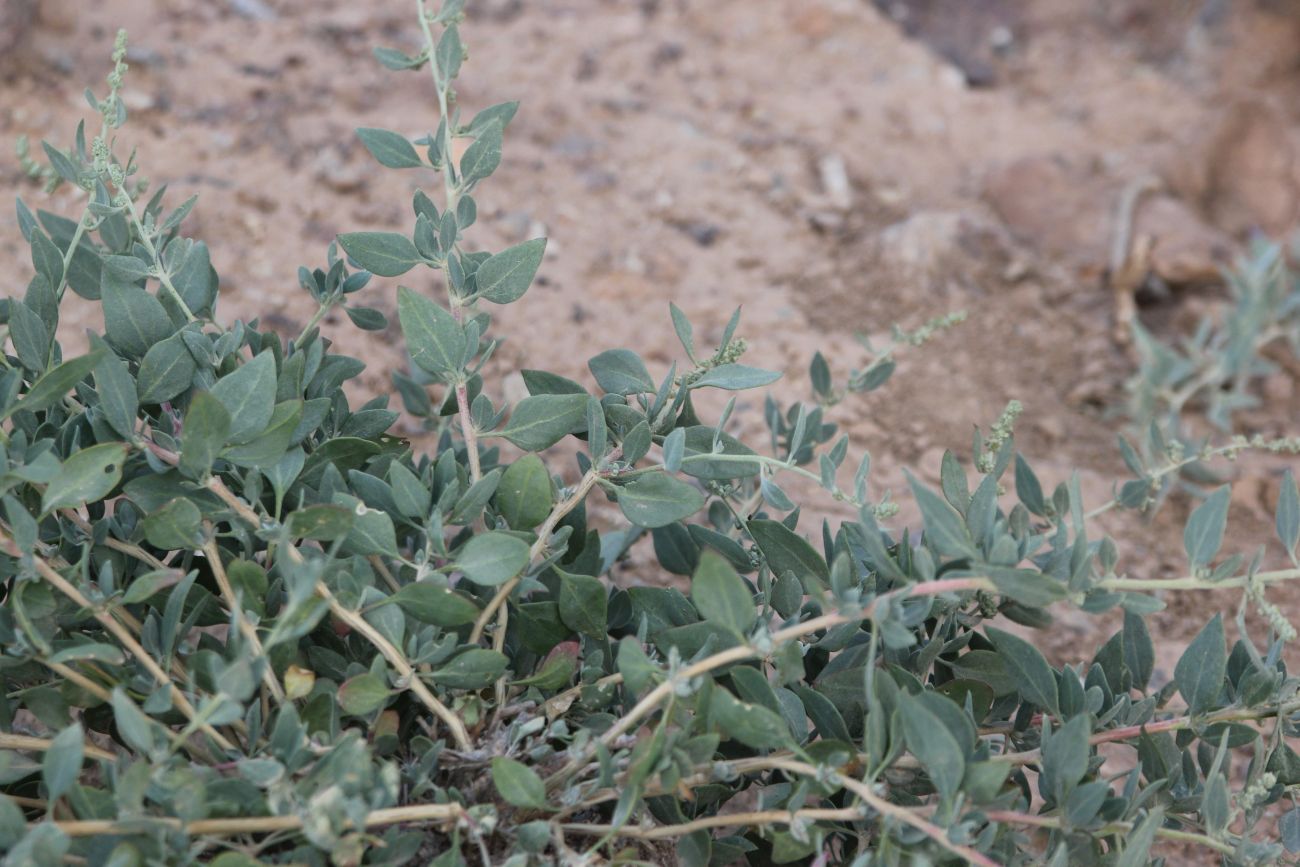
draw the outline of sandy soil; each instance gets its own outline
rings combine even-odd
[[[880,335],[956,308],[970,311],[967,324],[902,359],[889,388],[839,405],[831,417],[876,458],[876,484],[901,490],[900,466],[916,466],[935,479],[943,449],[968,452],[972,425],[988,426],[1011,397],[1026,404],[1018,440],[1051,484],[1080,467],[1087,498],[1099,502],[1123,473],[1114,442],[1130,357],[1111,340],[1112,298],[1102,286],[1118,201],[1127,184],[1152,174],[1162,185],[1137,214],[1138,230],[1156,238],[1155,271],[1175,288],[1141,313],[1166,338],[1222,298],[1215,272],[1252,232],[1288,233],[1300,217],[1300,16],[1288,1],[968,0],[955,17],[937,0],[534,0],[478,0],[464,34],[471,51],[459,95],[467,111],[509,98],[521,99],[501,170],[480,190],[477,241],[492,249],[545,232],[552,242],[530,297],[500,314],[498,333],[510,336],[496,367],[542,367],[583,379],[585,356],[573,347],[634,346],[661,372],[678,352],[666,309],[672,299],[691,316],[702,341],[717,336],[734,306],[742,304],[751,362],[787,370],[780,395],[807,397],[807,360],[820,346],[840,378],[865,359],[852,334]],[[355,126],[385,126],[418,136],[435,124],[436,108],[426,76],[385,72],[368,55],[373,44],[416,50],[409,2],[108,0],[93,4],[46,0],[19,48],[4,55],[10,77],[0,88],[0,139],[67,140],[84,109],[81,87],[102,80],[115,27],[127,26],[133,42],[127,96],[134,118],[126,130],[148,177],[182,196],[202,195],[189,229],[212,246],[225,318],[259,316],[294,335],[313,309],[294,278],[298,264],[318,265],[337,231],[405,227],[411,188],[431,179],[377,167],[351,133]],[[1124,516],[1108,519],[1130,574],[1146,577],[1184,573],[1179,528],[1191,504],[1177,497],[1151,526]],[[1250,459],[1224,471],[1243,480],[1236,488],[1231,543],[1245,551],[1269,537],[1281,460]],[[403,364],[395,334],[371,337],[333,320],[324,326],[341,347],[370,363],[360,388],[387,388],[387,371]],[[1290,374],[1266,383],[1267,407],[1240,420],[1240,433],[1293,433],[1298,401]],[[1174,600],[1156,620],[1169,673],[1175,646],[1200,628],[1206,606]],[[1068,662],[1111,624],[1068,613],[1045,640]],[[29,272],[12,209],[0,210],[0,267],[15,291]],[[79,211],[69,193],[48,199],[7,160],[0,162],[0,190],[56,211]],[[393,311],[393,282],[376,280],[366,292],[372,305]],[[743,424],[757,430],[759,405],[751,399]],[[1300,616],[1300,594],[1281,599]]]

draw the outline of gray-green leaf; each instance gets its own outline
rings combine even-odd
[[[406,287],[398,287],[398,315],[412,359],[419,367],[431,374],[446,377],[459,369],[466,349],[466,338],[461,326],[450,313],[430,299]]]
[[[469,580],[481,585],[492,586],[499,585],[518,575],[527,567],[530,558],[529,545],[521,539],[501,531],[490,531],[473,536],[458,552],[455,565]]]
[[[218,380],[211,389],[211,393],[227,410],[230,420],[229,440],[237,444],[246,443],[266,428],[275,409],[276,379],[275,357],[271,351],[265,350],[254,358]]]
[[[1216,614],[1186,648],[1175,667],[1175,681],[1193,716],[1214,708],[1222,690],[1227,662],[1225,639],[1221,614]]]
[[[390,168],[417,168],[423,165],[414,147],[407,138],[393,131],[375,128],[359,128],[355,131],[364,145],[379,163]]]
[[[404,235],[396,233],[367,231],[340,234],[337,239],[346,252],[362,268],[378,276],[393,277],[404,274],[423,260],[412,241]]]
[[[85,503],[101,499],[108,495],[121,479],[123,464],[129,451],[129,446],[123,443],[105,443],[78,451],[63,463],[58,473],[46,488],[42,500],[42,511],[47,513],[57,509],[79,507]]]
[[[513,806],[528,809],[543,809],[546,805],[545,785],[539,775],[525,764],[503,756],[492,758],[491,771],[493,782],[501,797]]]
[[[512,303],[522,297],[530,286],[542,260],[546,245],[546,238],[536,238],[507,249],[490,257],[481,264],[475,273],[475,283],[478,294],[487,300],[500,304]]]
[[[619,488],[618,502],[625,516],[633,523],[646,528],[662,527],[695,514],[705,505],[705,496],[697,487],[664,473],[649,473],[635,479],[628,484]]]
[[[701,615],[707,620],[728,627],[745,636],[757,621],[757,610],[753,598],[744,581],[724,558],[715,552],[706,550],[702,553],[699,564],[692,578],[691,589],[691,598]]]
[[[1219,488],[1191,513],[1184,531],[1184,547],[1194,570],[1208,564],[1217,553],[1222,545],[1230,496],[1230,487],[1225,485]]]
[[[548,394],[526,397],[516,404],[508,422],[497,434],[523,450],[534,452],[548,448],[570,433],[585,428],[588,395],[584,394]]]

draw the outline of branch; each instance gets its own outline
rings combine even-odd
[[[248,621],[225,571],[218,547],[213,539],[209,538],[204,542],[203,551],[208,560],[214,577],[222,595],[228,604],[239,629],[256,655],[266,660],[266,667],[263,673],[263,680],[271,695],[282,705],[286,700],[286,695],[278,680],[256,630],[252,623]]]
[[[298,830],[304,826],[304,820],[298,816],[264,816],[236,818],[199,820],[187,823],[174,817],[141,817],[123,821],[111,820],[60,821],[52,823],[65,834],[75,837],[110,835],[126,835],[140,832],[151,826],[170,828],[194,836],[230,836]],[[361,824],[366,828],[405,823],[436,824],[455,822],[466,815],[464,808],[457,804],[424,804],[376,810],[369,813]]]

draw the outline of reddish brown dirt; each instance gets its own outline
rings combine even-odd
[[[1143,313],[1167,337],[1218,300],[1214,271],[1253,230],[1287,233],[1300,216],[1300,16],[1291,2],[1108,0],[970,0],[957,20],[927,0],[640,0],[479,0],[464,33],[471,52],[459,94],[466,111],[512,97],[522,101],[500,171],[481,189],[475,240],[492,249],[544,231],[552,240],[539,280],[524,302],[499,313],[497,371],[527,365],[585,378],[584,358],[607,346],[634,346],[661,372],[679,353],[666,310],[672,299],[692,317],[702,343],[717,337],[732,309],[742,303],[751,362],[786,370],[780,395],[807,397],[807,359],[820,346],[840,378],[864,360],[852,333],[880,335],[957,307],[971,312],[966,325],[903,357],[888,388],[837,406],[832,418],[876,457],[876,485],[901,490],[901,465],[935,478],[944,448],[968,454],[972,425],[988,426],[1011,397],[1026,404],[1018,439],[1051,484],[1080,468],[1087,500],[1100,502],[1123,471],[1114,443],[1129,357],[1110,340],[1112,300],[1102,285],[1118,196],[1129,181],[1155,174],[1164,187],[1138,228],[1156,235],[1156,270],[1175,283],[1196,282]],[[437,121],[428,77],[385,72],[368,55],[375,43],[416,50],[410,2],[109,0],[93,4],[45,0],[29,33],[4,60],[11,77],[0,87],[0,138],[66,141],[85,110],[81,87],[102,80],[115,27],[132,33],[128,139],[150,180],[202,198],[188,229],[213,247],[225,318],[257,316],[294,335],[312,310],[294,275],[299,264],[318,265],[336,232],[406,227],[410,192],[432,178],[377,167],[351,133],[355,126],[382,126],[419,136]],[[1177,497],[1152,525],[1114,515],[1103,526],[1121,541],[1124,570],[1143,577],[1183,574],[1179,528],[1191,504]],[[1246,551],[1269,538],[1280,460],[1251,459],[1224,471],[1241,479],[1232,515],[1233,547]],[[341,319],[325,322],[329,336],[371,365],[357,389],[388,389],[387,371],[405,364],[397,334],[362,335]],[[1297,399],[1290,374],[1266,383],[1267,406],[1241,420],[1241,432],[1294,433]],[[1157,620],[1169,673],[1178,646],[1202,624],[1207,605],[1175,600]],[[1045,640],[1064,662],[1093,646],[1108,622],[1068,614]],[[0,271],[16,291],[30,269],[11,208],[0,211]],[[70,192],[47,198],[7,160],[0,162],[0,190],[62,213],[80,211]],[[371,304],[393,312],[393,281],[376,280],[366,292]],[[759,401],[751,396],[737,410],[757,430]],[[1300,616],[1300,594],[1282,592],[1279,599]]]

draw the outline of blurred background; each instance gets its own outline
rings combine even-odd
[[[538,280],[525,302],[500,312],[497,371],[541,367],[585,380],[584,358],[605,347],[635,346],[660,375],[679,352],[666,309],[672,299],[693,318],[699,342],[716,339],[734,307],[743,303],[749,362],[787,371],[779,392],[808,400],[807,361],[821,347],[839,379],[867,358],[853,334],[880,335],[961,308],[968,322],[905,357],[887,388],[840,403],[830,417],[876,458],[878,484],[900,490],[901,465],[936,479],[945,448],[967,456],[973,425],[989,426],[1011,397],[1027,406],[1016,437],[1049,485],[1080,466],[1086,500],[1101,502],[1124,472],[1114,441],[1132,351],[1115,335],[1116,289],[1138,298],[1141,321],[1169,341],[1224,299],[1220,270],[1256,233],[1284,239],[1300,216],[1300,4],[1272,0],[471,0],[464,35],[470,54],[457,90],[466,111],[518,98],[501,168],[479,192],[478,242],[493,249],[544,233],[552,239]],[[46,196],[12,153],[18,135],[67,143],[86,110],[81,89],[101,86],[116,28],[132,36],[125,99],[133,118],[124,131],[153,187],[167,183],[176,201],[200,194],[188,234],[207,240],[220,276],[223,319],[256,317],[294,336],[315,308],[296,283],[297,266],[319,267],[336,232],[404,226],[416,174],[381,169],[354,137],[355,126],[380,126],[418,137],[438,122],[428,77],[383,70],[369,54],[375,44],[418,51],[413,3],[398,0],[0,0],[0,191],[56,213],[80,212],[73,191]],[[1182,575],[1181,528],[1191,502],[1175,501],[1149,527],[1132,517],[1110,517],[1131,575]],[[1233,529],[1244,547],[1269,535],[1280,459],[1250,458],[1234,490]],[[323,326],[343,350],[369,362],[359,389],[390,391],[388,372],[406,364],[397,335],[364,335],[340,318]],[[1264,406],[1235,417],[1241,433],[1296,432],[1295,361],[1264,382]],[[11,294],[25,285],[30,269],[12,207],[0,208],[0,268]],[[1049,636],[1062,656],[1099,626],[1079,614]],[[1157,621],[1167,638],[1186,640],[1200,620],[1184,625],[1174,599]],[[393,281],[375,281],[366,291],[369,305],[393,312]],[[760,430],[760,405],[737,408],[738,424]]]

